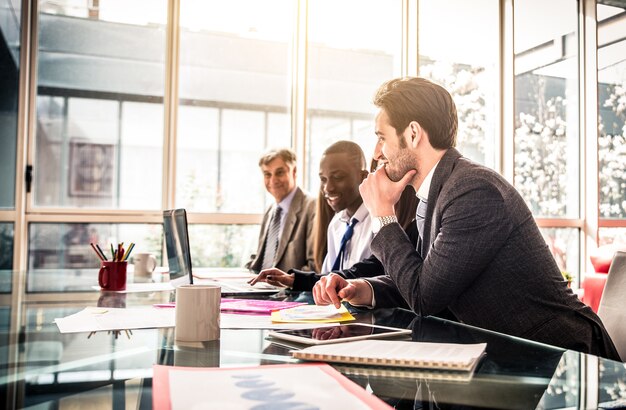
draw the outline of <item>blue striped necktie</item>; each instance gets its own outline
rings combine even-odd
[[[424,240],[423,239],[423,233],[425,221],[425,218],[427,210],[427,201],[425,201],[420,198],[416,211],[416,223],[420,239]]]
[[[267,232],[264,250],[264,255],[262,264],[261,269],[267,269],[275,266],[274,261],[279,241],[279,237],[280,229],[282,208],[279,206],[277,206],[274,212]]]
[[[340,248],[332,268],[332,271],[336,271],[340,269],[342,260],[345,253],[345,249],[348,241],[350,240],[353,235],[354,229],[354,225],[359,221],[355,218],[353,218],[350,224],[346,224],[347,226],[344,234],[341,240]]]

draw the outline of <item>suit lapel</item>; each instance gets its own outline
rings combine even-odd
[[[438,164],[433,175],[428,197],[428,205],[425,220],[422,245],[420,250],[421,255],[425,258],[431,244],[431,240],[436,236],[437,232],[431,232],[433,214],[436,207],[438,198],[444,184],[452,172],[456,161],[462,155],[454,148],[449,148],[446,152]]]
[[[287,245],[297,221],[302,207],[303,194],[300,188],[296,188],[296,192],[288,210],[285,220],[276,255],[276,260],[277,262],[281,260],[286,250]]]
[[[275,210],[275,205],[273,205],[269,207],[268,208],[263,218],[262,225],[262,231],[260,237],[264,239],[263,240],[259,247],[259,251],[260,253],[263,248],[264,244],[267,234],[267,230],[269,229],[269,225],[274,208]]]

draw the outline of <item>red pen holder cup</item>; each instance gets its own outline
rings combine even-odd
[[[127,262],[125,261],[117,262],[119,261],[105,261],[101,263],[101,267],[99,271],[98,278],[99,284],[102,290],[113,291],[126,290],[127,270]]]

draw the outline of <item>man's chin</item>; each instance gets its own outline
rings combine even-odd
[[[332,203],[328,200],[326,201],[328,205],[332,210],[335,213],[339,212],[341,210],[339,205]]]
[[[414,169],[411,169],[404,173],[400,175],[400,173],[398,172],[393,172],[389,173],[387,170],[387,175],[390,180],[394,182],[398,182],[402,180],[406,174],[408,172]],[[415,180],[418,174],[418,172],[408,181],[407,185],[412,185]]]

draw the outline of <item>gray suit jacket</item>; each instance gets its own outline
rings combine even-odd
[[[298,186],[288,211],[285,217],[284,225],[279,242],[276,258],[277,262],[276,267],[284,271],[294,268],[309,271],[314,270],[314,229],[315,205],[316,199],[305,194]],[[260,231],[257,253],[251,256],[251,260],[245,266],[256,272],[260,271],[263,260],[263,246],[271,218],[272,205],[265,212]]]
[[[426,316],[448,308],[461,322],[499,332],[615,359],[616,351],[598,316],[578,299],[567,286],[527,206],[514,187],[496,172],[463,158],[456,149],[448,149],[434,172],[429,194],[423,242],[418,241],[419,254],[399,224],[391,224],[382,228],[371,244],[372,251],[384,268],[386,275],[369,280],[373,288],[377,307],[396,306],[404,302],[417,313]]]

